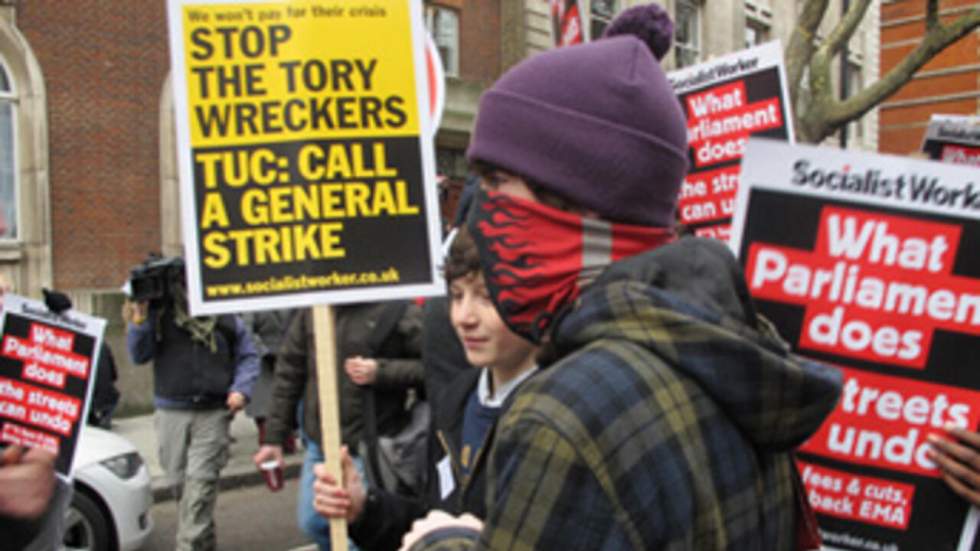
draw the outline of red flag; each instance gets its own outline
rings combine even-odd
[[[577,0],[549,0],[551,12],[553,35],[556,41],[556,46],[565,46],[580,43],[584,41],[580,12]]]

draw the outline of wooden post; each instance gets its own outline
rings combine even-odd
[[[334,309],[327,305],[318,305],[313,307],[313,322],[321,429],[322,439],[321,443],[325,458],[325,465],[329,474],[339,481],[344,482],[340,458],[341,438],[339,408],[337,351]],[[332,551],[348,551],[347,522],[342,518],[329,519]]]

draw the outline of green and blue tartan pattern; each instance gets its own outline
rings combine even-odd
[[[560,321],[552,336],[559,360],[524,385],[499,427],[489,473],[488,514],[483,532],[469,540],[458,533],[451,543],[436,536],[414,549],[570,550],[791,550],[796,542],[792,450],[816,430],[835,405],[841,387],[838,371],[791,355],[767,322],[759,318],[745,319],[752,308],[712,308],[713,301],[695,299],[701,286],[708,295],[744,294],[744,281],[727,251],[690,239],[616,265],[585,292],[577,307]],[[676,267],[685,262],[698,265],[685,279],[658,286],[649,265]]]

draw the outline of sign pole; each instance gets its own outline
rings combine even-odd
[[[324,451],[326,471],[336,480],[344,482],[340,455],[341,441],[339,411],[339,398],[337,384],[336,326],[333,307],[328,305],[315,305],[313,309],[313,322],[316,356],[316,363],[322,440],[321,445]],[[347,527],[346,520],[342,518],[329,519],[331,542],[331,548],[335,551],[348,551]]]
[[[422,3],[417,0],[300,0],[277,2],[246,0],[167,0],[179,160],[189,310],[195,316],[326,304],[359,303],[433,296],[445,292],[437,271],[440,237],[433,136],[444,99],[444,80],[438,53],[431,41],[427,57]],[[320,305],[312,310],[323,443],[326,471],[342,482],[338,363],[334,311]],[[347,551],[346,522],[342,518],[330,522],[334,551]],[[272,206],[279,199],[308,203],[301,213],[282,213]],[[323,71],[340,67],[345,77],[326,80],[301,78],[310,71]],[[350,96],[351,104],[330,103],[334,95]],[[254,113],[268,108],[269,117],[254,118]]]

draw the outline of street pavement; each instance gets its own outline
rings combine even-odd
[[[297,486],[294,481],[288,481],[280,492],[270,492],[264,485],[242,486],[220,492],[214,514],[216,527],[217,547],[218,551],[270,551],[303,550],[316,551],[315,547],[311,547],[309,538],[296,526],[296,504]],[[153,505],[151,512],[155,528],[139,551],[173,551],[177,521],[177,507],[174,501],[163,501]]]
[[[258,431],[253,420],[243,413],[239,413],[231,422],[231,435],[234,440],[231,445],[228,463],[221,472],[221,489],[223,493],[266,483],[252,461],[252,457],[258,449]],[[150,473],[155,509],[163,502],[174,498],[171,489],[166,483],[157,453],[157,443],[156,432],[153,428],[153,414],[112,419],[112,432],[120,435],[132,442],[143,458]],[[303,461],[303,450],[301,446],[297,451],[286,456],[285,478],[289,481],[286,488],[295,487]],[[308,544],[294,547],[289,551],[316,551],[316,545]],[[295,515],[295,501],[287,499],[289,505],[283,509]],[[170,532],[163,525],[154,529],[154,533],[161,531]],[[154,550],[152,539],[148,544],[147,551]],[[165,519],[161,519],[165,525]]]
[[[239,412],[231,423],[231,435],[234,440],[230,447],[229,463],[221,472],[221,489],[226,489],[246,485],[264,484],[262,476],[252,461],[252,456],[258,450],[257,429],[252,419]],[[112,431],[128,439],[139,451],[147,465],[151,476],[154,498],[157,502],[171,498],[172,494],[165,481],[158,457],[156,434],[152,414],[132,417],[113,419]],[[297,478],[302,464],[303,453],[301,449],[285,457],[286,466],[285,471],[286,478]]]

